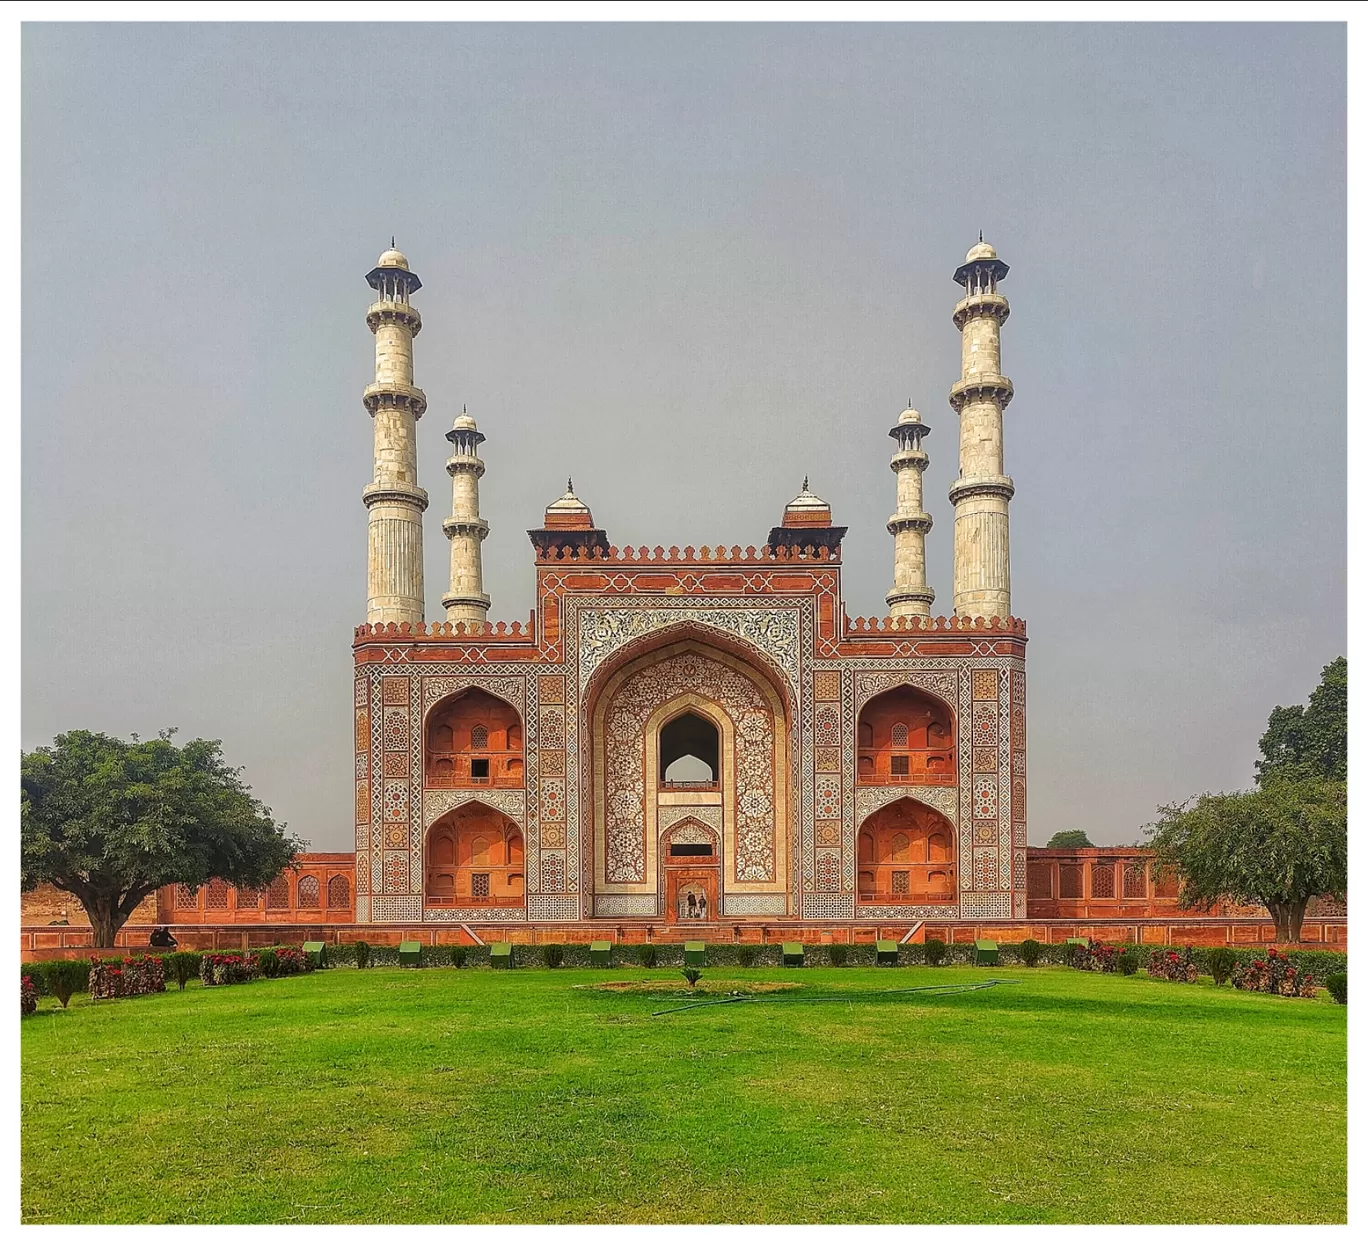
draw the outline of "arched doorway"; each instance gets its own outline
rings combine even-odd
[[[923,905],[954,902],[956,893],[956,871],[953,826],[943,814],[913,799],[903,798],[872,813],[860,827],[857,838],[858,900],[862,903]]]
[[[720,917],[720,851],[716,833],[698,820],[689,818],[662,832],[660,849],[661,893],[664,899],[664,916],[667,921],[683,923],[699,923]]]
[[[689,710],[671,719],[660,728],[658,739],[660,773],[664,790],[718,790],[720,739],[716,724],[700,713]]]
[[[480,803],[471,802],[443,816],[428,832],[425,856],[425,897],[427,906],[521,906],[525,901],[523,836],[517,825],[504,815]]]
[[[903,685],[870,699],[859,715],[856,783],[865,786],[955,785],[956,779],[953,713],[946,703],[919,689]]]

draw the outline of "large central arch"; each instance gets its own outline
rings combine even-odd
[[[725,893],[774,893],[785,907],[791,856],[790,792],[792,780],[792,745],[788,701],[783,682],[763,658],[734,643],[721,643],[710,633],[672,631],[655,636],[653,646],[634,644],[591,681],[585,701],[592,783],[589,816],[592,887],[595,895],[637,896],[634,906],[643,913],[660,913],[659,830],[688,811],[717,831],[721,847],[721,882]],[[718,736],[718,762],[715,789],[694,791],[669,789],[660,770],[659,732],[686,713],[712,724]]]

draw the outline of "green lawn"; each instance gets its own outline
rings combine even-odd
[[[1344,1221],[1346,1214],[1346,1011],[1323,996],[1312,1002],[1056,969],[708,969],[703,980],[801,981],[803,997],[1002,977],[1017,983],[966,994],[801,1002],[775,997],[651,1017],[668,1004],[645,994],[616,995],[573,987],[606,980],[679,981],[678,970],[339,970],[95,1005],[80,996],[64,1014],[48,999],[22,1025],[22,1215],[28,1222],[667,1221],[829,1222]]]

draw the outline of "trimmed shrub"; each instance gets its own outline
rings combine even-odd
[[[1126,976],[1135,975],[1140,965],[1140,957],[1135,951],[1127,950],[1120,955],[1117,962],[1117,966],[1122,974]]]
[[[1023,964],[1028,967],[1036,967],[1039,962],[1043,949],[1042,944],[1033,939],[1028,939],[1021,942],[1018,953]]]
[[[450,948],[450,961],[453,967],[460,968],[464,967],[467,961],[468,955],[468,950],[465,946],[458,944],[453,944]]]
[[[938,966],[945,962],[947,949],[945,943],[939,939],[927,939],[924,945],[924,951],[926,963],[931,966]]]
[[[559,944],[542,944],[540,948],[540,956],[545,968],[559,968],[564,962],[564,948]]]
[[[21,975],[21,1016],[29,1015],[36,1011],[38,1000],[38,990],[33,978],[27,975]]]
[[[113,960],[103,962],[92,960],[88,980],[88,989],[92,1000],[124,998],[165,991],[164,965],[159,957],[134,956],[125,961]]]
[[[1198,975],[1198,969],[1193,957],[1193,948],[1189,945],[1184,948],[1182,953],[1172,949],[1156,949],[1151,953],[1146,969],[1148,977],[1175,982],[1196,982]]]
[[[1236,968],[1232,974],[1232,982],[1236,989],[1270,993],[1288,997],[1315,998],[1317,986],[1315,978],[1274,947],[1270,947],[1262,958],[1254,958],[1249,965]]]
[[[829,962],[832,967],[842,967],[847,963],[848,949],[847,945],[834,943],[827,947]]]
[[[48,993],[56,997],[63,1008],[67,1008],[72,995],[88,988],[91,966],[88,960],[63,960],[46,961],[43,966],[43,979]]]
[[[748,968],[754,965],[757,958],[757,948],[751,945],[741,944],[736,949],[737,962],[740,967]]]
[[[184,990],[187,982],[191,977],[198,976],[201,957],[200,953],[192,951],[174,951],[161,957],[166,976],[175,981],[179,990]]]
[[[275,951],[271,949],[265,949],[257,953],[257,966],[261,974],[268,979],[277,977],[280,973],[280,961]]]
[[[1215,985],[1220,986],[1229,982],[1237,963],[1237,957],[1234,951],[1227,947],[1215,947],[1207,951],[1206,958],[1207,968],[1211,975]]]
[[[285,946],[272,948],[277,958],[277,975],[292,975],[314,971],[314,962],[308,954],[303,951],[302,947]]]
[[[355,945],[355,954],[356,966],[359,968],[365,968],[369,966],[371,961],[370,951],[370,947],[367,942],[359,940]]]
[[[636,952],[638,964],[645,968],[655,967],[658,957],[657,947],[653,944],[648,943],[639,945]]]
[[[1089,939],[1086,946],[1074,946],[1073,966],[1083,971],[1096,971],[1106,973],[1116,973],[1123,948],[1115,944],[1104,943]]]
[[[243,983],[257,978],[260,974],[259,957],[233,952],[229,953],[209,953],[202,956],[200,966],[201,981],[206,986],[219,986]]]
[[[1347,1005],[1347,971],[1341,971],[1327,975],[1325,984],[1334,1002],[1341,1005]]]

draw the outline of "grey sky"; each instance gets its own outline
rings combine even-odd
[[[1133,841],[1160,801],[1250,782],[1257,740],[1272,705],[1302,700],[1346,642],[1345,37],[1342,25],[446,25],[27,25],[23,41],[23,746],[75,727],[221,737],[264,801],[319,850],[350,847],[350,639],[365,609],[365,510],[372,432],[359,396],[374,367],[364,275],[393,234],[423,280],[416,374],[431,403],[419,429],[429,618],[446,584],[444,433],[464,402],[485,431],[485,565],[494,618],[525,620],[533,604],[531,528],[569,473],[614,544],[760,544],[805,475],[848,526],[843,583],[849,615],[882,614],[891,576],[889,428],[909,396],[931,425],[929,576],[948,614],[956,422],[945,397],[959,370],[952,273],[981,228],[1012,268],[1003,362],[1018,394],[1006,415],[1015,612],[1029,620],[1030,841],[1079,825],[1101,842]]]

